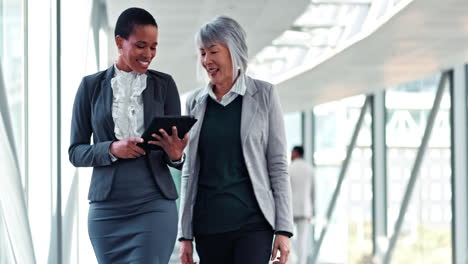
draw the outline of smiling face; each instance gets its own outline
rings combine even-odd
[[[229,50],[225,44],[219,43],[214,43],[209,46],[200,48],[200,60],[201,64],[206,71],[212,84],[216,86],[232,86],[233,80],[233,69],[231,56]]]
[[[152,25],[141,25],[135,26],[131,35],[126,39],[116,35],[116,42],[120,55],[117,62],[118,69],[128,72],[134,71],[141,74],[146,72],[152,60],[155,56],[158,42],[158,30],[156,26]]]

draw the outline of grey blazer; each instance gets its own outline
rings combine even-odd
[[[286,153],[286,142],[283,115],[281,109],[278,96],[272,84],[247,77],[246,82],[247,89],[243,99],[241,118],[241,138],[243,153],[256,198],[265,217],[275,231],[284,231],[293,233],[293,220],[291,202],[291,190]],[[207,96],[203,96],[202,89],[195,91],[188,99],[186,106],[188,115],[194,115],[198,120],[190,132],[190,141],[185,151],[186,155],[186,161],[182,170],[181,199],[181,214],[178,238],[193,239],[192,220],[194,203],[196,199],[200,164],[199,156],[197,156],[199,135],[205,113]]]
[[[73,109],[71,127],[71,137],[69,149],[69,160],[75,167],[93,167],[92,177],[88,195],[88,199],[92,201],[104,201],[109,195],[114,177],[115,165],[111,160],[109,154],[110,143],[117,140],[114,131],[114,122],[112,116],[112,110],[113,92],[111,86],[111,80],[114,75],[114,66],[106,70],[83,78],[76,95]],[[164,115],[180,115],[180,99],[175,82],[170,75],[156,71],[148,70],[147,87],[143,92],[144,112],[144,120],[145,128],[149,125],[153,117]],[[178,198],[177,191],[167,165],[180,169],[183,165],[174,166],[164,151],[152,151],[146,154],[153,176],[162,193],[167,199],[174,200]],[[91,134],[93,138],[93,144],[90,143]]]

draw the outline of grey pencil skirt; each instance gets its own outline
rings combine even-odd
[[[116,172],[111,193],[106,201],[96,202],[91,202],[88,214],[88,226],[89,236],[95,252],[96,257],[100,264],[117,264],[121,263],[144,264],[167,264],[169,260],[174,247],[177,234],[177,210],[175,201],[164,199],[152,176],[145,157],[141,157],[136,159],[120,160],[116,162]]]
[[[174,247],[177,233],[177,211],[175,201],[159,199],[146,202],[138,206],[133,205],[129,208],[123,207],[101,209],[98,204],[91,204],[88,217],[88,228],[89,234],[98,262],[102,264],[134,263],[155,264],[167,264],[169,260]]]

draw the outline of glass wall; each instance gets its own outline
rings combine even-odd
[[[451,204],[451,167],[450,102],[449,89],[445,89],[442,103],[435,122],[432,134],[418,177],[396,248],[393,254],[393,263],[409,262],[414,263],[447,263],[451,258],[451,221],[452,217]],[[407,185],[428,119],[428,115],[432,108],[440,78],[439,74],[428,78],[406,84],[390,89],[386,93],[387,123],[386,127],[387,143],[388,206],[389,230],[392,231],[401,206],[403,196],[406,190]]]
[[[3,217],[3,211],[1,207],[0,208],[0,263],[13,263],[14,259],[12,251],[10,242],[8,238],[8,230]]]
[[[25,38],[24,31],[24,10],[23,1],[11,0],[0,0],[0,39],[2,40],[0,44],[0,57],[8,104],[10,118],[14,135],[14,143],[20,163],[20,169],[23,170],[24,166],[24,94],[25,90],[24,75],[24,42]],[[24,184],[25,179],[24,176],[22,179]]]
[[[328,228],[323,242],[319,247],[318,263],[371,263],[373,247],[372,236],[372,191],[372,152],[371,115],[366,114],[342,187],[331,219],[327,219],[326,213],[330,206],[330,201],[337,184],[338,175],[342,169],[350,139],[364,100],[363,96],[320,105],[314,108],[314,159],[316,166],[316,217],[315,238],[319,239],[321,230]],[[452,236],[451,149],[450,96],[448,87],[445,86],[440,108],[437,114],[429,143],[405,217],[403,226],[397,241],[397,245],[392,255],[392,263],[450,263],[452,256]],[[433,107],[435,95],[441,78],[439,74],[427,78],[398,86],[387,90],[385,105],[386,109],[387,193],[388,240],[392,235],[396,220],[401,210],[403,196],[407,190],[409,178],[427,125],[429,113]]]
[[[326,215],[329,208],[333,192],[336,188],[338,177],[342,168],[354,129],[362,109],[365,97],[360,96],[321,105],[314,108],[315,124],[315,141],[314,159],[316,166],[315,180],[316,184],[316,217],[315,221],[316,225],[315,233],[317,240],[324,227],[328,228],[324,241],[320,247],[320,251],[318,259],[320,263],[361,263],[372,256],[372,212],[371,208],[372,190],[371,181],[372,177],[371,160],[372,156],[371,145],[371,117],[367,108],[363,125],[359,131],[357,143],[352,153],[352,157],[342,185],[340,193],[331,219],[327,219]]]
[[[26,202],[23,195],[27,188],[27,181],[25,175],[25,120],[25,70],[24,49],[25,45],[24,24],[25,19],[23,1],[9,0],[0,0],[0,184],[0,263],[22,262],[27,263],[34,259],[26,209]]]
[[[73,100],[82,76],[97,71],[93,36],[90,23],[91,19],[92,1],[69,2],[63,1],[60,13],[62,18],[58,24],[56,2],[41,0],[34,1],[0,0],[0,62],[4,83],[0,84],[0,91],[5,90],[6,98],[1,97],[0,110],[2,117],[0,121],[1,150],[0,166],[2,173],[13,179],[2,179],[0,209],[0,263],[33,263],[21,261],[15,249],[20,248],[28,249],[27,242],[32,242],[35,251],[26,253],[38,263],[96,263],[87,234],[87,194],[91,170],[80,170],[81,177],[77,178],[78,172],[68,163],[69,130]],[[21,220],[26,221],[24,226],[20,220],[12,226],[13,208],[23,208],[27,208]],[[100,49],[104,50],[101,59],[107,62],[107,39],[101,31]],[[15,185],[14,176],[19,175],[20,183],[25,195],[20,191],[3,189]],[[16,243],[14,239],[18,234],[27,236],[23,245]],[[57,45],[57,25],[61,26],[61,45]],[[5,194],[7,197],[9,206],[4,208]],[[59,51],[61,56],[60,65],[56,62]],[[14,159],[19,161],[19,167],[15,165]],[[8,102],[7,109],[3,102]],[[10,173],[17,168],[18,172]],[[11,127],[12,132],[7,131]],[[7,140],[13,137],[13,141]]]
[[[72,108],[76,92],[83,76],[97,72],[97,65],[95,43],[91,22],[93,0],[86,0],[77,2],[62,1],[62,12],[61,25],[64,30],[62,31],[61,89],[61,138],[62,146],[61,150],[62,162],[62,205],[64,241],[63,256],[68,263],[97,263],[89,239],[87,226],[88,202],[87,196],[91,175],[92,168],[75,168],[68,162],[68,153]]]

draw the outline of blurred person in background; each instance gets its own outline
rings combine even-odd
[[[296,234],[293,240],[292,254],[296,264],[306,264],[308,256],[312,251],[311,243],[310,242],[312,238],[312,223],[314,199],[314,170],[312,166],[304,160],[304,150],[302,146],[294,146],[291,152],[291,163],[289,167],[289,172],[293,194],[293,210],[294,222],[296,229]]]

